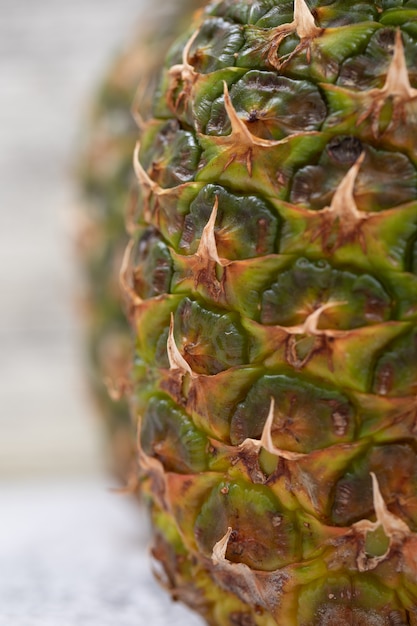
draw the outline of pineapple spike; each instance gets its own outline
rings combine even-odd
[[[151,222],[151,213],[149,203],[150,197],[153,192],[157,195],[161,194],[162,190],[149,176],[142,165],[139,158],[140,142],[138,141],[135,146],[133,157],[133,165],[136,176],[140,185],[144,191],[143,206],[143,216],[145,221],[149,223]]]
[[[304,366],[316,352],[325,348],[328,354],[329,364],[329,369],[333,369],[332,356],[332,349],[327,340],[330,338],[337,338],[346,337],[350,332],[345,330],[318,329],[318,323],[321,313],[326,309],[346,304],[343,300],[342,302],[328,302],[319,307],[308,316],[302,324],[291,327],[276,326],[287,334],[286,355],[287,362],[291,364],[298,369]],[[296,335],[304,335],[316,337],[314,344],[306,356],[301,361],[297,354],[296,345]]]
[[[407,524],[389,511],[385,503],[380,490],[377,478],[374,472],[370,473],[372,479],[373,489],[373,502],[377,520],[377,526],[382,526],[384,532],[389,539],[398,538],[402,539],[410,534],[410,530]]]
[[[246,125],[237,114],[237,113],[231,101],[227,83],[223,80],[224,88],[224,99],[226,112],[231,123],[232,130],[229,136],[233,136],[235,139],[236,147],[241,144],[248,146],[249,148],[254,145],[266,147],[283,144],[287,142],[287,138],[279,140],[271,140],[259,138],[252,134]]]
[[[172,66],[169,71],[169,75],[175,75],[180,74],[181,78],[184,82],[192,80],[197,76],[193,66],[189,62],[188,58],[192,46],[199,33],[199,29],[196,29],[193,33],[184,47],[182,54],[182,63]]]
[[[189,63],[188,59],[191,48],[193,44],[199,33],[199,29],[196,29],[189,39],[187,43],[184,48],[182,55],[182,74],[183,80],[188,79],[185,77],[193,77],[196,73],[193,66]]]
[[[120,270],[119,277],[119,283],[122,291],[127,297],[130,304],[134,307],[141,305],[143,301],[141,297],[135,292],[130,283],[131,269],[130,260],[133,247],[135,243],[134,239],[131,239],[125,249]]]
[[[238,115],[231,101],[227,83],[223,80],[224,91],[223,89],[224,97],[225,109],[231,124],[231,136],[236,136],[236,143],[241,142],[250,146],[254,143],[254,137],[245,124]]]
[[[252,134],[245,123],[238,115],[232,103],[226,81],[223,81],[224,89],[224,101],[226,113],[231,123],[231,131],[229,135],[200,135],[201,141],[211,146],[215,145],[223,151],[230,154],[223,167],[221,172],[225,172],[230,165],[236,161],[241,162],[245,167],[250,177],[252,177],[253,169],[253,163],[260,152],[272,147],[287,144],[289,139],[300,136],[318,135],[317,131],[296,132],[279,140],[271,140],[258,137]]]
[[[173,66],[169,69],[168,74],[170,83],[167,96],[168,101],[174,110],[178,109],[181,102],[182,101],[190,96],[193,84],[195,83],[199,75],[194,68],[189,62],[189,54],[192,46],[200,31],[199,27],[193,33],[184,47],[182,55],[182,63]],[[173,95],[175,90],[179,84],[182,80],[184,86],[174,102]]]
[[[196,254],[198,256],[203,260],[209,261],[210,260],[215,262],[220,265],[224,265],[225,263],[221,261],[218,255],[214,229],[218,208],[218,196],[216,195],[212,211],[209,219],[203,230],[199,245]]]
[[[322,31],[322,29],[316,26],[313,16],[305,0],[294,0],[294,16],[293,25],[297,34],[300,39],[311,39],[319,35]]]
[[[404,48],[400,29],[396,29],[395,44],[392,59],[387,74],[385,83],[381,91],[385,98],[392,97],[397,98],[405,102],[413,99],[417,97],[417,89],[412,88],[410,84],[406,62]]]
[[[356,222],[367,218],[368,214],[358,210],[353,193],[354,187],[359,170],[365,158],[365,154],[363,151],[356,161],[348,171],[336,189],[330,205],[327,210],[333,214],[335,218],[339,218],[345,226],[347,223]]]
[[[250,178],[252,175],[253,167],[254,153],[261,148],[266,148],[287,143],[289,137],[279,140],[270,140],[259,138],[252,134],[238,115],[231,101],[227,83],[223,80],[224,88],[224,97],[225,109],[231,123],[231,134],[224,136],[206,136],[209,140],[217,145],[230,151],[230,156],[223,168],[223,172],[236,160],[241,162],[245,165]],[[312,133],[303,133],[307,135]]]
[[[162,187],[152,180],[142,165],[139,158],[140,144],[139,140],[136,144],[134,151],[133,163],[136,176],[140,184],[158,197],[163,196],[168,196],[181,189],[187,187],[187,182],[174,187],[166,188]]]
[[[133,164],[135,173],[138,180],[140,184],[151,192],[159,194],[164,190],[160,186],[151,179],[145,170],[140,162],[139,156],[140,146],[140,142],[138,141],[135,146],[133,158]]]
[[[351,527],[365,537],[369,532],[373,532],[382,527],[383,531],[389,542],[386,552],[378,556],[371,556],[367,553],[365,548],[362,548],[357,558],[358,569],[362,572],[368,571],[376,568],[378,564],[387,559],[394,544],[399,545],[403,544],[413,535],[408,526],[404,521],[389,511],[382,496],[377,478],[374,472],[370,472],[373,489],[373,502],[375,513],[377,518],[375,522],[365,519],[358,521]]]
[[[292,22],[275,27],[272,31],[271,41],[267,56],[268,63],[277,70],[281,69],[283,65],[287,63],[299,52],[306,47],[308,62],[310,59],[310,44],[313,39],[321,35],[324,29],[316,26],[313,16],[305,0],[294,0],[294,10]],[[283,39],[295,32],[300,39],[300,42],[293,52],[291,52],[285,59],[284,57],[278,58],[278,51]]]
[[[279,326],[289,334],[303,334],[311,336],[319,336],[323,335],[330,336],[345,335],[347,331],[339,331],[324,329],[318,329],[318,323],[320,315],[327,309],[346,304],[345,301],[333,301],[324,304],[308,315],[304,322],[300,325],[289,327]]]
[[[223,563],[226,558],[226,552],[228,543],[233,530],[231,527],[228,527],[226,534],[213,546],[212,560],[215,566]]]
[[[174,187],[166,188],[162,187],[152,180],[142,165],[139,158],[140,142],[137,142],[135,147],[133,159],[134,170],[139,183],[144,192],[143,205],[143,218],[148,223],[156,222],[156,226],[158,227],[158,215],[159,205],[157,202],[152,211],[151,211],[149,202],[152,193],[158,199],[165,196],[165,197],[174,196],[180,191],[188,186],[188,183],[183,183]],[[134,230],[133,219],[133,210],[128,213],[129,228]]]
[[[392,118],[386,130],[393,128],[398,124],[400,118],[405,116],[404,105],[408,102],[415,100],[417,97],[417,89],[412,88],[410,83],[401,32],[398,28],[395,35],[394,52],[388,69],[384,85],[381,89],[376,88],[368,91],[364,96],[372,102],[358,118],[355,125],[358,126],[369,117],[372,116],[372,128],[374,136],[378,137],[380,133],[379,128],[379,117],[382,109],[385,103],[389,98],[393,98],[393,109]]]
[[[266,421],[263,430],[260,441],[261,446],[268,452],[279,457],[281,457],[287,460],[294,461],[306,456],[305,454],[292,452],[276,448],[272,440],[272,428],[274,419],[275,403],[274,397],[271,397],[270,407]]]
[[[370,214],[359,210],[356,204],[353,192],[357,176],[366,154],[363,151],[356,161],[351,167],[339,184],[335,191],[330,205],[317,212],[321,218],[322,222],[319,228],[313,236],[313,240],[319,236],[323,237],[324,243],[328,240],[332,225],[337,225],[337,237],[336,241],[333,245],[333,251],[339,247],[357,236],[364,252],[365,245],[360,229],[363,222],[369,218]]]
[[[192,278],[195,290],[200,286],[207,290],[213,300],[218,301],[224,297],[224,293],[223,278],[218,278],[215,265],[225,268],[233,262],[226,259],[221,259],[218,254],[214,228],[217,215],[218,205],[218,197],[216,196],[210,217],[203,230],[197,250],[194,254],[184,256],[177,254],[174,249],[171,252],[172,257],[179,260],[180,264],[183,264],[187,278]]]
[[[190,366],[179,351],[177,346],[175,342],[174,333],[174,317],[172,312],[171,314],[169,332],[167,343],[167,348],[168,358],[171,370],[180,370],[182,374],[189,374],[192,378],[196,378],[198,376],[192,370]]]
[[[259,583],[255,573],[246,564],[242,563],[231,562],[226,558],[226,554],[228,543],[234,531],[229,526],[224,536],[214,545],[211,558],[214,566],[219,568],[219,570],[223,570],[227,578],[231,575],[237,582],[240,589],[245,589],[245,594],[247,601],[259,607],[266,607],[271,598],[265,597],[265,591]],[[271,593],[276,589],[270,589]]]
[[[274,419],[275,401],[273,397],[271,397],[270,407],[266,421],[264,425],[260,441],[250,438],[246,438],[239,446],[240,449],[251,449],[255,451],[259,454],[262,447],[271,454],[289,461],[295,461],[306,456],[305,454],[288,451],[275,447],[275,446],[272,440],[272,428]]]

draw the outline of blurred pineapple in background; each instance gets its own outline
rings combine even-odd
[[[129,202],[136,203],[136,184],[132,166],[132,154],[139,135],[141,120],[136,112],[145,117],[151,106],[151,98],[165,54],[176,34],[186,27],[194,8],[198,8],[203,0],[176,0],[159,10],[140,27],[129,45],[114,61],[98,90],[92,105],[87,128],[84,133],[84,146],[78,170],[82,193],[78,242],[85,278],[84,301],[87,321],[89,376],[90,385],[98,408],[105,420],[109,435],[112,468],[123,482],[135,475],[135,427],[131,421],[125,392],[128,385],[131,359],[131,336],[124,313],[119,281],[124,252],[128,239],[126,224]]]
[[[212,626],[417,626],[417,74],[417,12],[414,0],[355,3],[295,0],[213,0],[170,51],[155,100],[154,117],[143,130],[134,165],[146,198],[133,240],[129,280],[132,299],[132,327],[136,331],[135,390],[140,416],[139,459],[147,477],[141,485],[149,500],[154,529],[153,555],[161,563],[170,593],[201,613]]]

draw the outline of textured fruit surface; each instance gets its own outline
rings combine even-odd
[[[89,130],[80,171],[82,191],[82,204],[81,227],[78,239],[86,285],[86,295],[90,384],[109,431],[115,469],[120,476],[125,476],[132,468],[134,435],[127,404],[119,392],[126,379],[131,355],[131,340],[128,326],[123,310],[119,285],[119,272],[127,239],[124,214],[130,188],[133,183],[131,168],[131,152],[134,145],[137,127],[129,111],[141,70],[141,59],[142,45],[135,44],[115,62],[101,87],[94,103]],[[113,387],[113,399],[109,396],[108,387]]]
[[[119,277],[128,237],[126,233],[126,214],[130,199],[130,192],[136,185],[132,162],[132,155],[141,119],[134,119],[139,106],[142,119],[149,113],[151,95],[167,49],[174,38],[183,28],[182,18],[199,5],[198,0],[175,0],[158,15],[142,19],[142,23],[129,44],[113,62],[99,89],[92,107],[88,128],[85,132],[84,145],[79,174],[82,197],[81,226],[78,240],[86,286],[86,302],[88,325],[88,344],[90,367],[90,383],[109,432],[114,468],[123,481],[134,471],[135,429],[132,424],[125,395],[131,363],[132,338],[123,308]]]
[[[155,528],[154,557],[162,562],[170,592],[198,610],[215,626],[388,626],[417,624],[417,143],[417,3],[398,0],[351,2],[328,1],[226,0],[211,3],[170,52],[154,101],[153,118],[144,127],[135,154],[135,168],[141,186],[125,284],[136,339],[135,396],[140,427],[139,456]]]

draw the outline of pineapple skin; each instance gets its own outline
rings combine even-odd
[[[150,114],[152,95],[168,48],[184,27],[183,18],[202,3],[197,0],[175,0],[158,15],[144,17],[130,42],[113,61],[96,94],[89,113],[88,126],[83,132],[83,144],[77,170],[81,201],[78,219],[77,246],[84,279],[83,308],[85,313],[89,384],[92,394],[106,425],[110,447],[110,463],[117,476],[124,482],[134,478],[137,471],[135,449],[136,434],[126,395],[130,385],[130,373],[132,357],[132,334],[125,314],[119,278],[124,255],[129,236],[126,232],[126,215],[130,203],[134,201],[136,181],[132,165],[132,154],[137,137],[139,119],[135,117],[140,107],[142,119]]]
[[[174,596],[200,612],[212,626],[374,626],[417,625],[417,328],[417,82],[417,3],[388,0],[360,3],[226,0],[209,4],[171,50],[154,100],[153,117],[143,126],[133,161],[141,187],[123,282],[136,341],[133,393],[139,428],[138,455],[154,527],[154,556],[162,565],[161,579]]]
[[[81,262],[84,283],[83,306],[87,350],[89,389],[106,426],[110,446],[111,468],[123,480],[132,472],[134,460],[134,430],[129,414],[128,403],[121,392],[127,381],[131,358],[131,333],[123,310],[119,279],[119,271],[128,238],[126,232],[124,215],[130,189],[134,183],[131,168],[131,152],[134,145],[137,127],[129,110],[143,66],[141,59],[144,49],[136,40],[112,65],[96,96],[88,122],[78,175],[81,200],[77,238],[78,255]]]

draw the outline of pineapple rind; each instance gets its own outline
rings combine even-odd
[[[162,535],[164,548],[154,552],[167,570],[171,588],[184,590],[177,596],[201,612],[210,624],[252,626],[328,626],[332,623],[380,626],[417,623],[417,482],[416,424],[417,348],[415,326],[417,315],[416,237],[417,226],[416,123],[416,35],[412,27],[413,10],[411,2],[315,3],[266,1],[225,0],[212,3],[172,50],[155,97],[154,118],[143,130],[135,159],[143,192],[137,207],[134,246],[140,246],[146,229],[152,229],[154,251],[132,259],[128,283],[136,296],[130,302],[139,358],[145,365],[134,380],[140,413],[139,460],[145,472],[154,516],[156,545]],[[155,284],[165,285],[156,295],[152,290]]]

